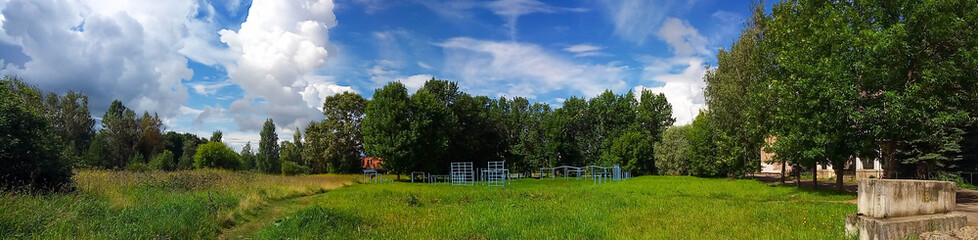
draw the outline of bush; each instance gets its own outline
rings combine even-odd
[[[687,138],[689,130],[691,129],[690,125],[672,126],[665,131],[662,141],[655,143],[655,150],[654,154],[656,159],[656,166],[660,175],[685,175],[689,174],[689,143]]]
[[[307,174],[311,172],[311,170],[309,167],[300,165],[294,162],[290,161],[283,161],[282,164],[281,171],[283,175],[290,175]]]
[[[151,169],[158,170],[171,171],[176,169],[176,164],[174,161],[174,154],[168,150],[164,150],[162,153],[158,154],[150,161],[149,166]]]
[[[6,77],[0,81],[0,136],[3,140],[0,144],[0,190],[9,190],[13,189],[35,191],[65,190],[71,182],[72,170],[69,162],[65,161],[59,149],[58,142],[51,130],[50,123],[42,114],[40,92],[17,79]]]
[[[237,169],[240,163],[238,154],[222,142],[210,142],[199,146],[194,157],[194,162],[193,164],[195,168],[214,168],[233,169]]]

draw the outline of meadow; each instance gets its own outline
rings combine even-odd
[[[77,191],[70,193],[39,195],[16,194],[0,192],[0,239],[210,239],[224,237],[237,229],[248,230],[256,223],[261,224],[265,218],[274,217],[284,203],[307,196],[318,194],[354,183],[355,175],[344,175],[280,176],[219,170],[195,170],[172,172],[142,172],[83,170],[74,175]]]
[[[402,183],[382,184],[359,184],[312,197],[315,204],[262,229],[258,234],[259,239],[301,238],[349,239],[354,238],[379,239],[844,239],[844,215],[856,212],[856,205],[844,202],[853,199],[855,195],[840,195],[824,192],[808,192],[789,187],[771,187],[753,180],[708,179],[688,177],[647,176],[630,179],[626,181],[596,185],[587,180],[572,180],[528,179],[515,181],[506,188],[480,186],[466,187],[458,186]]]
[[[356,184],[358,175],[281,176],[214,170],[199,170],[172,172],[138,172],[85,170],[74,175],[78,190],[71,193],[36,195],[0,193],[0,238],[9,239],[424,239],[843,239],[844,214],[856,212],[855,204],[845,203],[856,196],[804,191],[790,187],[772,187],[753,180],[710,179],[689,177],[648,176],[604,184],[594,184],[588,180],[518,179],[506,187],[432,185],[423,183]]]

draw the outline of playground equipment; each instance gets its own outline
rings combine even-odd
[[[450,175],[452,186],[474,186],[474,175],[473,166],[472,162],[451,162],[451,168]]]
[[[385,179],[383,178],[383,174],[375,169],[364,169],[363,171],[364,183],[382,183],[393,182],[393,180],[391,179]]]
[[[487,163],[486,176],[486,182],[488,186],[503,186],[507,185],[507,181],[509,173],[509,170],[505,168],[505,161],[491,161]]]
[[[609,167],[594,165],[590,165],[583,167],[565,166],[552,167],[540,169],[540,177],[541,179],[548,176],[552,179],[556,179],[558,171],[563,174],[565,179],[572,175],[577,179],[583,179],[585,172],[591,178],[595,184],[605,183],[611,181],[621,181],[630,178],[630,172],[623,172],[618,164]]]
[[[429,178],[427,174],[425,172],[415,171],[416,172],[411,172],[410,177],[412,183],[416,182],[415,181],[415,177],[417,176],[421,176],[420,177],[419,179],[423,182],[427,182]]]

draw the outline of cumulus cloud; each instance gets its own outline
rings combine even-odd
[[[706,49],[707,39],[699,34],[697,30],[686,22],[676,18],[669,18],[664,21],[662,26],[657,33],[657,37],[667,43],[675,54],[681,56],[687,56],[697,54],[709,55],[710,51]]]
[[[97,115],[105,109],[113,99],[122,100],[126,105],[139,111],[156,111],[165,117],[177,114],[189,95],[180,81],[190,79],[194,74],[187,66],[187,60],[179,51],[196,30],[193,26],[199,21],[195,16],[202,7],[195,0],[183,0],[140,2],[117,0],[79,1],[27,0],[13,0],[6,3],[2,10],[3,25],[0,31],[0,41],[19,47],[22,53],[0,53],[0,58],[5,58],[10,54],[24,54],[30,59],[21,65],[7,64],[0,67],[0,73],[20,76],[27,81],[49,91],[62,92],[69,90],[82,92],[90,96],[93,113]]]
[[[330,77],[318,75],[316,71],[324,65],[328,55],[329,41],[328,29],[336,25],[333,2],[329,0],[303,0],[297,1],[257,0],[252,3],[247,19],[238,31],[224,29],[219,32],[221,41],[226,44],[235,57],[234,63],[226,66],[229,78],[245,90],[245,97],[234,102],[227,111],[235,115],[234,119],[242,130],[258,130],[265,117],[270,117],[276,120],[278,125],[287,128],[303,126],[311,120],[321,118],[321,113],[317,111],[324,97],[345,91],[355,92],[350,86],[338,86]]]
[[[613,63],[605,65],[585,64],[576,63],[559,57],[546,51],[538,45],[525,43],[488,41],[459,37],[436,44],[446,50],[445,71],[461,80],[459,84],[482,94],[495,95],[502,94],[535,98],[538,94],[565,89],[575,91],[588,96],[594,96],[606,89],[618,89],[624,87],[623,72],[627,67],[618,66]]]
[[[676,125],[681,125],[690,123],[698,114],[701,109],[705,109],[706,105],[703,93],[705,87],[705,83],[702,79],[706,72],[706,66],[703,59],[698,57],[677,57],[666,59],[645,57],[641,60],[647,64],[642,73],[643,79],[655,81],[661,84],[660,86],[648,87],[644,85],[639,85],[634,88],[637,97],[640,97],[642,91],[647,89],[654,93],[663,93],[673,108],[673,116],[676,120]]]

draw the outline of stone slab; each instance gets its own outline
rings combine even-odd
[[[851,236],[857,233],[860,240],[900,240],[917,237],[921,233],[936,231],[949,231],[959,229],[967,224],[967,220],[964,214],[956,212],[947,213],[879,219],[857,214],[851,214],[846,217],[846,234]]]
[[[858,193],[858,213],[872,218],[887,218],[934,214],[953,212],[956,202],[955,183],[946,181],[916,180],[872,179],[865,179],[859,182]]]

